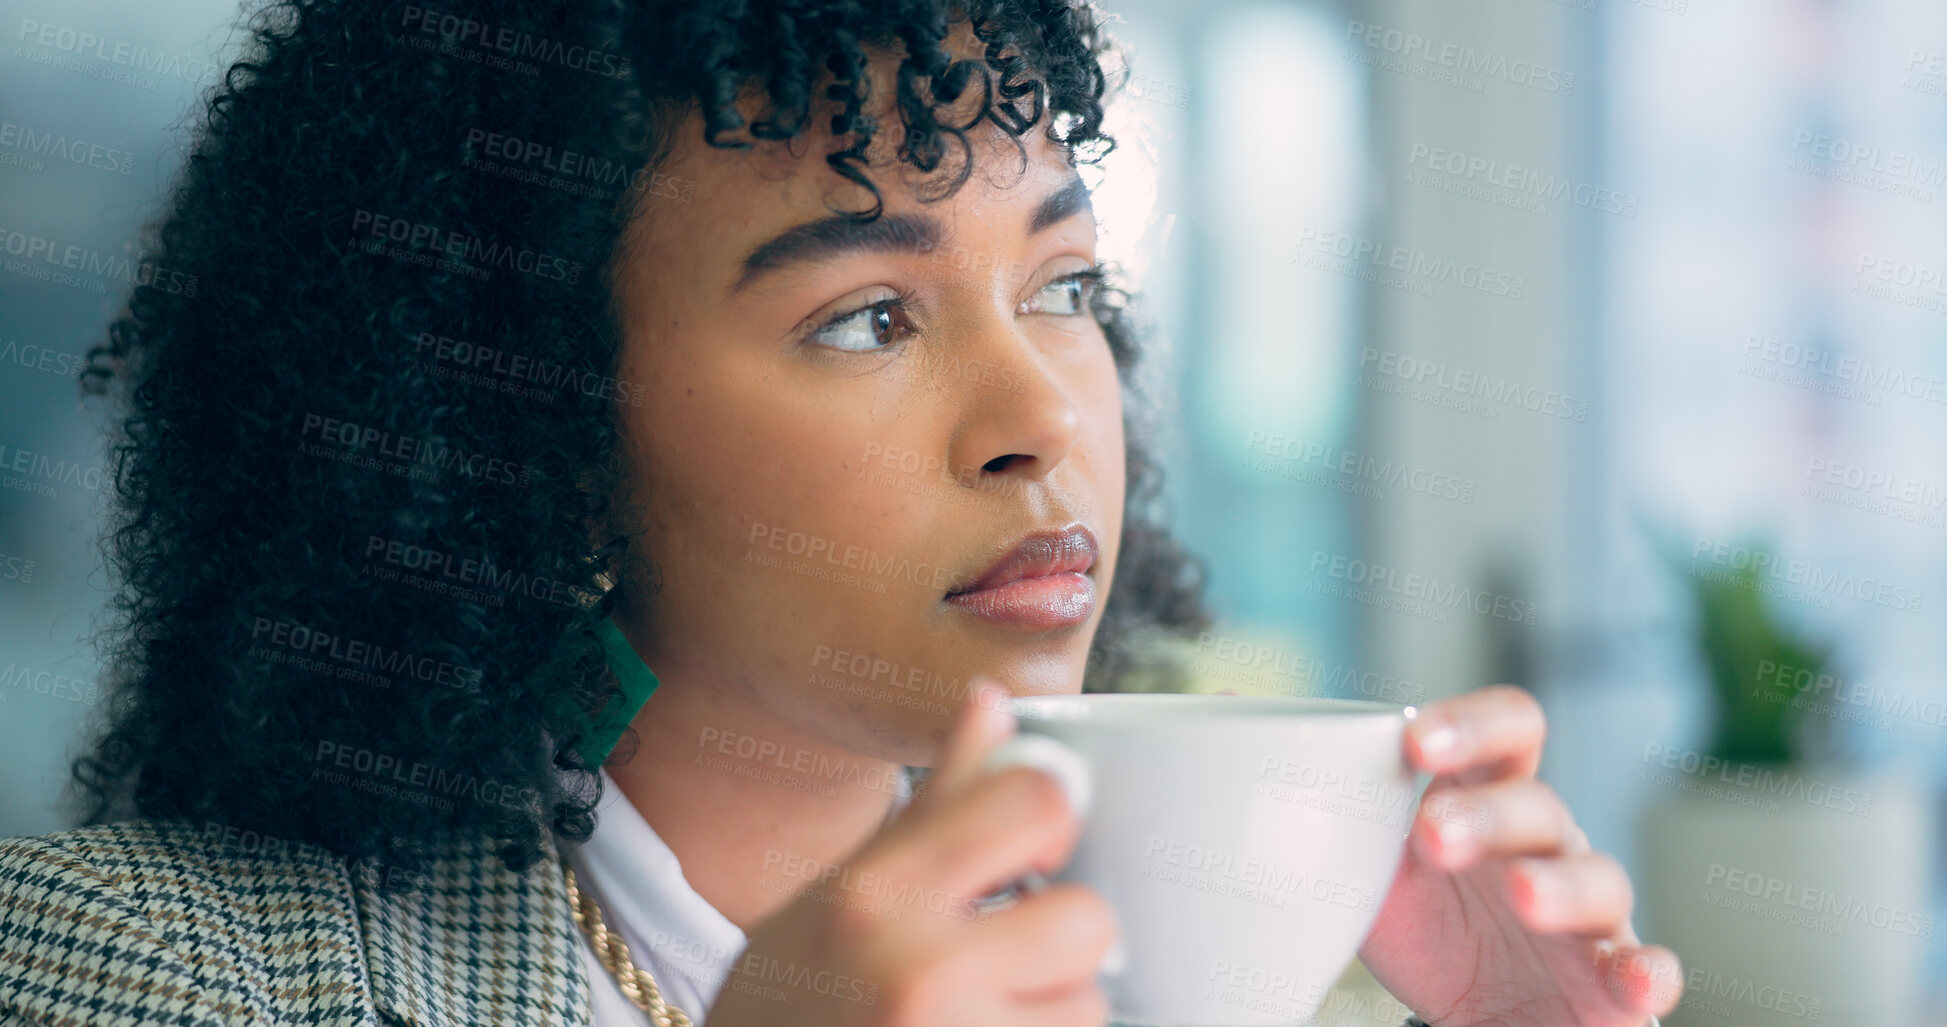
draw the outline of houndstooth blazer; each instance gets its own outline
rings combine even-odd
[[[167,1024],[203,1026],[276,1024],[465,1027],[528,1025],[584,1027],[592,1018],[589,986],[555,851],[524,875],[509,872],[486,840],[439,844],[417,888],[404,890],[374,863],[353,863],[313,845],[271,843],[218,826],[167,820],[138,820],[0,842],[0,1027]]]
[[[448,841],[430,847],[428,868],[409,891],[372,863],[352,863],[319,847],[239,835],[231,828],[172,820],[139,820],[0,842],[0,1027],[166,1024],[206,1027],[282,1024],[388,1027],[582,1027],[592,1020],[590,989],[554,848],[524,876],[509,871],[486,840]]]

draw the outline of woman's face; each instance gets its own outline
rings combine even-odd
[[[869,170],[886,204],[878,222],[844,223],[831,210],[863,210],[870,194],[834,174],[823,158],[829,139],[736,152],[703,145],[694,116],[660,171],[695,184],[692,202],[652,197],[627,238],[616,285],[626,335],[619,377],[645,391],[622,422],[644,534],[635,538],[624,593],[648,663],[677,687],[717,689],[721,702],[748,703],[865,755],[926,765],[971,674],[990,674],[1018,694],[1076,692],[1115,568],[1125,487],[1120,384],[1107,341],[1086,306],[1097,237],[1086,194],[1061,152],[1032,131],[1024,140],[1029,165],[990,123],[974,136],[974,174],[950,199],[922,203],[913,190],[927,185],[889,162],[900,120],[884,111]]]

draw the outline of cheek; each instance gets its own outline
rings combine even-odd
[[[649,525],[641,548],[661,573],[661,590],[655,599],[657,634],[672,646],[712,646],[719,662],[727,652],[741,652],[752,664],[739,669],[747,675],[797,670],[817,644],[830,644],[833,633],[884,606],[915,599],[913,586],[875,580],[866,568],[899,557],[924,559],[926,518],[914,514],[915,497],[899,489],[870,487],[861,477],[874,446],[892,451],[902,443],[900,422],[876,423],[870,407],[822,404],[810,390],[788,391],[746,368],[690,368],[687,384],[645,398],[647,413],[630,425]]]
[[[1091,455],[1089,476],[1095,491],[1091,499],[1092,508],[1084,514],[1098,533],[1104,559],[1112,573],[1119,550],[1126,489],[1126,441],[1123,417],[1123,397],[1120,379],[1103,342],[1104,349],[1098,366],[1093,368],[1083,400],[1085,421],[1084,438]]]

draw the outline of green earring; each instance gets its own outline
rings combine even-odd
[[[578,710],[585,734],[577,749],[586,767],[594,769],[599,767],[615,746],[626,727],[659,685],[659,680],[610,618],[603,616],[594,629],[601,642],[608,665],[617,678],[623,693],[623,699],[603,710],[599,721]]]

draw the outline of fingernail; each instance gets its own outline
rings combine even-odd
[[[975,703],[978,709],[976,716],[984,729],[999,730],[1013,721],[1012,711],[1009,705],[1009,694],[995,682],[983,679],[976,687]]]
[[[1473,833],[1465,823],[1442,820],[1435,825],[1435,832],[1438,838],[1441,858],[1444,864],[1451,865],[1470,851]]]
[[[1419,747],[1422,757],[1429,759],[1440,759],[1450,755],[1458,749],[1459,733],[1455,727],[1449,724],[1435,728],[1420,736]]]
[[[1100,975],[1113,976],[1120,974],[1127,966],[1127,951],[1119,934],[1114,940],[1105,955],[1099,969]]]
[[[990,681],[983,677],[977,677],[972,680],[970,700],[978,709],[985,710],[990,709],[994,706],[996,686]]]
[[[1557,873],[1545,864],[1531,860],[1515,860],[1513,864],[1527,894],[1527,902],[1531,914],[1543,917],[1560,909],[1563,897],[1563,882]]]

